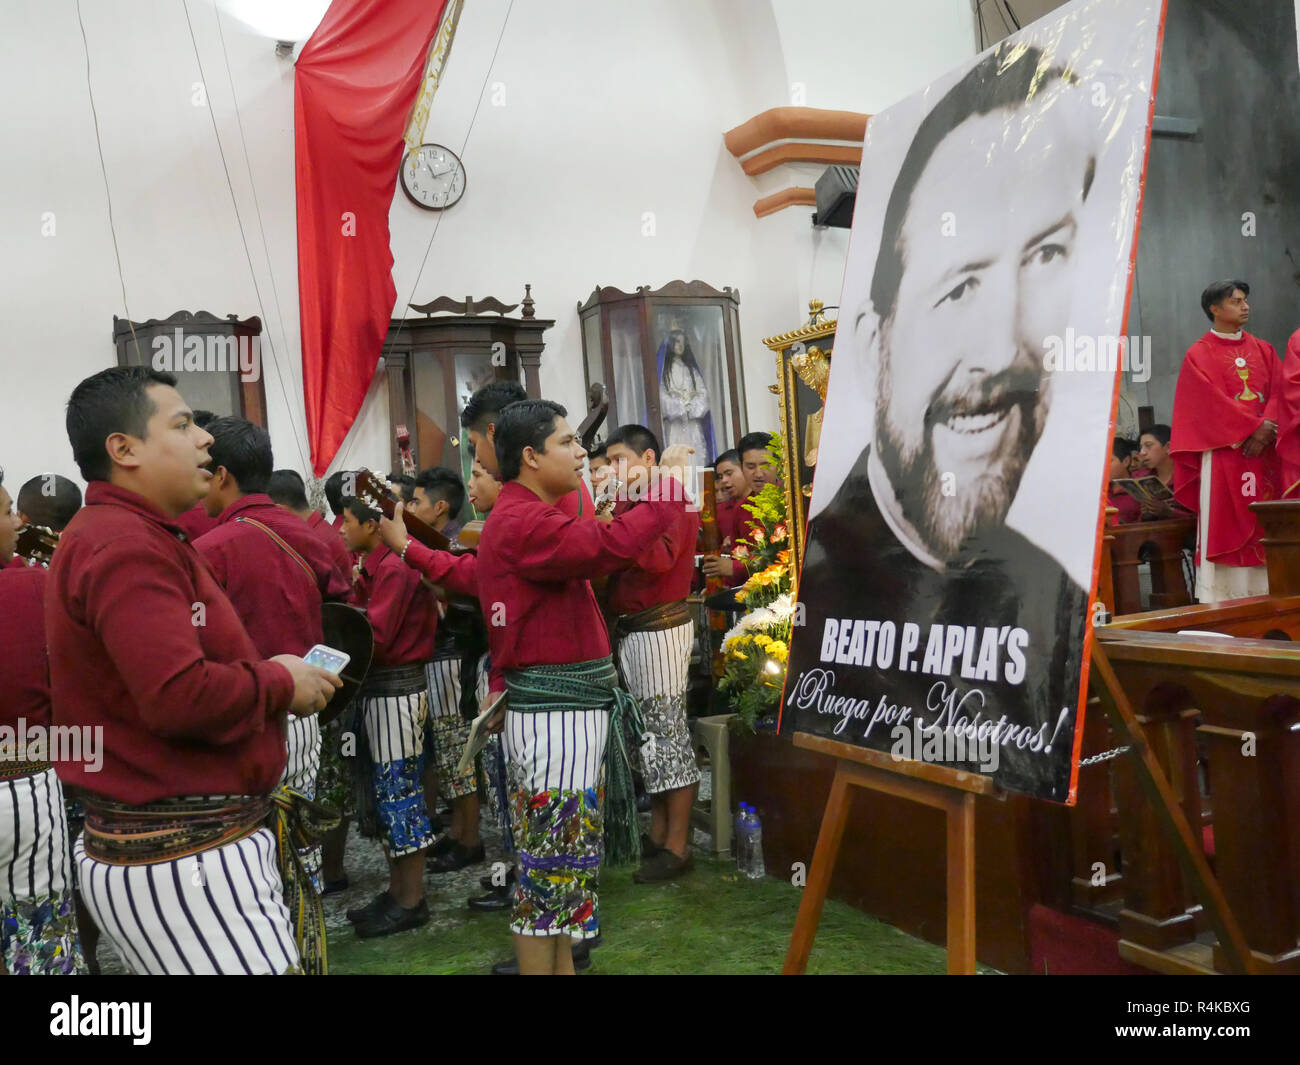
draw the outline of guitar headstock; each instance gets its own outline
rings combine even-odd
[[[59,534],[48,528],[28,523],[17,535],[15,553],[32,564],[48,568],[59,540]]]
[[[364,470],[356,472],[355,489],[355,497],[372,510],[378,511],[391,519],[395,511],[395,488],[391,483],[373,472]]]

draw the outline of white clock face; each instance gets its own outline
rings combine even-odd
[[[404,155],[401,173],[402,184],[409,197],[421,206],[439,211],[456,203],[464,193],[466,181],[464,166],[454,152],[440,145],[429,143],[422,145],[415,156]]]

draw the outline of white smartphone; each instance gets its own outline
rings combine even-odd
[[[311,648],[304,658],[307,663],[321,668],[338,676],[350,660],[350,655],[322,644],[317,644]]]

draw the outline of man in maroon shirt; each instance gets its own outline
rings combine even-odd
[[[267,659],[282,653],[304,656],[315,645],[323,642],[321,607],[324,598],[343,600],[350,593],[350,577],[337,564],[331,548],[302,521],[275,504],[266,493],[273,466],[271,440],[267,431],[241,418],[217,418],[209,423],[212,480],[203,504],[218,526],[198,539],[194,546],[210,566],[238,613],[259,655]],[[321,734],[317,716],[291,716],[287,723],[287,763],[281,783],[313,799],[320,760]]]
[[[462,665],[477,666],[477,655],[466,660],[465,645],[471,642],[481,647],[485,639],[481,618],[472,610],[473,617],[457,614],[458,636],[453,636],[449,625],[440,635],[433,659],[428,664],[430,712],[429,728],[430,754],[425,793],[432,806],[439,794],[450,802],[453,816],[449,830],[430,847],[429,870],[437,875],[452,872],[484,860],[484,848],[480,838],[480,808],[477,770],[473,765],[459,775],[456,770],[469,735],[470,724],[461,713],[463,681],[473,687],[477,676],[462,677]],[[467,491],[459,476],[452,470],[438,467],[421,470],[415,479],[410,500],[405,509],[442,534],[452,536],[460,523],[452,524],[463,508]],[[477,586],[473,583],[465,594],[476,598]]]
[[[617,686],[606,629],[587,578],[623,568],[638,558],[677,516],[677,505],[660,501],[656,485],[646,502],[608,524],[569,517],[556,504],[577,489],[586,454],[565,421],[565,408],[547,401],[525,400],[503,408],[494,425],[494,441],[504,485],[480,541],[477,564],[480,603],[488,620],[492,663],[489,708],[507,691],[507,708],[492,717],[493,728],[505,727],[520,873],[511,925],[522,974],[572,974],[572,952],[560,936],[589,940],[599,934],[595,880],[601,860],[606,816],[612,820],[610,841],[636,852],[635,803],[619,743],[612,745],[610,808],[603,810],[600,795],[608,735],[623,726],[623,715],[639,716],[635,700]]]
[[[0,470],[0,831],[0,973],[42,975],[84,973],[86,969],[78,936],[67,823],[62,788],[50,761],[57,754],[48,742],[50,703],[43,605],[47,574],[42,567],[8,568],[15,547],[16,521]]]
[[[528,399],[526,391],[518,383],[503,380],[492,382],[476,391],[462,412],[461,421],[472,446],[475,460],[489,473],[501,481],[495,444],[496,422],[504,408],[512,403]],[[587,517],[593,515],[594,505],[588,486],[580,477],[574,490],[564,495],[557,504],[561,511],[572,516]]]
[[[649,838],[643,841],[643,864],[634,875],[636,882],[647,883],[674,879],[694,866],[688,843],[691,808],[700,776],[685,714],[689,664],[694,637],[694,620],[686,603],[694,570],[694,551],[701,519],[679,484],[667,495],[676,502],[674,519],[631,566],[610,578],[609,602],[618,619],[614,627],[618,667],[626,687],[640,702],[646,732],[632,746],[634,766],[640,771],[651,800],[652,819]],[[659,441],[647,427],[623,424],[608,436],[605,449],[620,481],[631,486],[647,480],[660,459]],[[620,503],[616,516],[642,505],[631,500]]]
[[[335,568],[343,576],[347,589],[340,598],[345,598],[352,584],[352,561],[339,531],[329,522],[321,511],[312,509],[307,498],[303,479],[296,471],[285,469],[273,471],[265,492],[273,502],[300,518],[325,546],[331,557]]]
[[[61,780],[80,789],[86,806],[85,830],[73,851],[90,914],[130,969],[144,973],[280,973],[321,967],[314,937],[296,942],[283,892],[297,893],[296,881],[283,886],[273,833],[264,826],[285,761],[285,715],[318,712],[341,684],[336,677],[290,654],[262,660],[224,592],[175,520],[208,492],[209,434],[196,426],[172,376],[142,367],[114,367],[79,383],[68,403],[67,430],[81,474],[89,484],[85,505],[65,530],[52,564],[45,608],[54,725],[103,730],[102,765],[94,767],[72,761],[56,766]]]
[[[371,764],[371,798],[390,864],[390,887],[366,906],[347,911],[360,938],[386,935],[423,925],[430,919],[423,880],[426,851],[434,840],[422,779],[426,763],[424,736],[429,712],[425,664],[433,657],[438,621],[438,601],[431,587],[380,539],[379,525],[382,515],[355,498],[346,505],[343,532],[347,547],[361,555],[359,576],[353,591],[353,603],[366,611],[374,633],[374,658],[358,701]]]

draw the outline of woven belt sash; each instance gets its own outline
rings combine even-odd
[[[7,759],[0,759],[0,782],[14,780],[36,775],[44,772],[52,768],[52,764],[48,762]]]
[[[284,897],[291,916],[302,969],[305,975],[325,975],[327,971],[326,932],[323,905],[302,854],[340,824],[341,818],[337,812],[310,799],[299,792],[281,785],[273,795],[273,829],[276,840],[278,863],[284,887]]]
[[[541,665],[505,672],[507,706],[510,712],[529,713],[609,710],[610,724],[605,753],[605,858],[610,865],[628,864],[639,858],[640,844],[632,773],[624,736],[625,728],[635,737],[641,737],[644,727],[638,701],[619,685],[617,672],[610,657],[563,665]]]
[[[263,826],[271,807],[270,796],[237,796],[169,798],[142,805],[130,805],[87,794],[82,797],[86,810],[84,845],[86,854],[94,860],[115,865],[147,865],[183,858],[245,838]]]
[[[273,796],[188,797],[164,799],[136,807],[87,794],[82,797],[85,807],[84,850],[95,861],[118,865],[147,865],[188,857],[244,839],[269,823],[276,838],[278,864],[282,878],[285,901],[292,918],[303,972],[320,976],[326,969],[325,925],[322,905],[299,853],[340,822],[337,813],[281,786]]]
[[[390,667],[373,667],[366,676],[361,692],[361,697],[388,696],[398,696],[416,694],[427,689],[427,680],[423,663]]]
[[[677,601],[660,604],[632,614],[620,615],[614,628],[618,637],[634,632],[649,632],[662,631],[685,625],[693,620],[693,613],[685,598]]]

